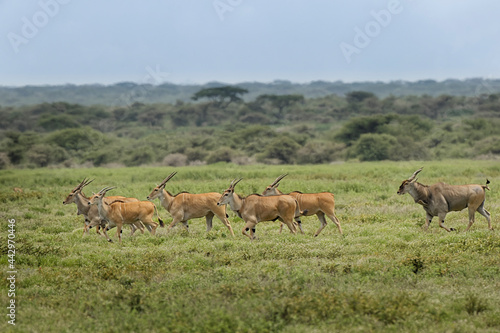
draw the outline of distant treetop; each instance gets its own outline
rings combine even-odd
[[[237,102],[243,102],[243,99],[238,95],[242,95],[248,93],[248,90],[239,87],[233,86],[224,86],[222,87],[210,88],[202,89],[195,93],[191,98],[191,99],[196,101],[202,98],[206,98],[208,99],[217,106],[224,108],[228,106],[230,103]]]

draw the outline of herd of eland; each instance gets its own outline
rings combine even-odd
[[[266,187],[262,194],[252,194],[245,197],[235,193],[235,187],[242,179],[234,179],[223,193],[215,192],[195,194],[184,192],[173,195],[165,189],[167,182],[177,174],[173,172],[154,188],[144,201],[134,198],[119,196],[106,196],[107,192],[116,187],[105,187],[90,197],[84,196],[83,189],[93,181],[85,179],[70,192],[63,204],[75,203],[77,207],[77,214],[84,216],[84,236],[93,226],[100,235],[101,230],[108,241],[112,241],[106,232],[116,226],[118,239],[121,243],[121,233],[124,225],[130,225],[132,235],[138,228],[143,234],[145,228],[154,235],[158,226],[164,227],[156,206],[152,201],[157,198],[172,218],[169,230],[180,222],[189,230],[188,221],[195,218],[206,218],[207,232],[211,230],[213,217],[216,216],[226,226],[234,238],[234,233],[226,211],[227,204],[245,222],[242,234],[255,240],[255,229],[258,222],[279,220],[281,222],[280,231],[285,224],[294,235],[298,229],[303,233],[300,216],[316,215],[321,224],[313,236],[317,237],[327,224],[326,216],[336,225],[340,234],[342,234],[342,228],[339,220],[335,214],[335,205],[334,196],[331,192],[307,193],[296,191],[285,194],[277,189],[281,181],[287,174],[280,175],[275,181]],[[491,215],[484,207],[486,190],[490,188],[488,179],[485,185],[449,185],[441,182],[429,186],[417,182],[417,175],[423,170],[420,168],[401,184],[396,194],[402,195],[407,193],[411,195],[416,203],[422,205],[426,213],[426,231],[433,217],[438,216],[439,226],[449,232],[455,229],[444,226],[444,219],[449,211],[460,211],[468,207],[469,215],[469,223],[466,229],[467,232],[474,222],[477,211],[487,219],[489,229],[493,230],[491,223]],[[159,223],[152,221],[155,214]]]

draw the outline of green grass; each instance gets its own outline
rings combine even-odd
[[[443,230],[433,221],[428,231],[422,231],[426,213],[410,196],[398,196],[396,192],[402,180],[408,177],[419,167],[425,166],[418,180],[426,185],[442,180],[450,184],[483,183],[489,177],[491,190],[487,192],[486,207],[491,213],[494,228],[498,230],[500,169],[498,161],[407,162],[353,163],[310,166],[241,166],[221,164],[197,167],[166,168],[0,170],[1,262],[2,279],[7,289],[7,219],[16,219],[16,325],[14,329],[3,316],[0,326],[2,332],[294,332],[498,332],[500,327],[500,237],[497,230],[490,232],[483,217],[477,214],[474,226],[465,234],[468,212],[450,213],[445,224],[459,230],[450,234]],[[261,191],[281,173],[290,173],[280,184],[281,191],[300,190],[304,192],[332,191],[335,195],[337,212],[345,235],[340,235],[331,221],[317,238],[311,237],[320,225],[316,217],[302,218],[306,235],[278,234],[279,222],[265,222],[257,225],[257,240],[252,242],[241,234],[243,221],[228,209],[236,237],[232,238],[223,224],[215,218],[213,231],[206,234],[204,218],[190,221],[190,234],[179,226],[168,232],[159,228],[156,236],[136,234],[132,238],[126,228],[122,244],[108,243],[94,231],[82,238],[83,218],[76,215],[76,205],[62,206],[63,198],[85,177],[96,178],[85,193],[96,192],[105,186],[118,186],[109,194],[132,196],[144,199],[155,185],[174,170],[179,172],[168,184],[167,189],[173,193],[185,190],[194,193],[223,191],[234,178],[244,178],[236,187],[236,192],[245,195]],[[1,306],[5,309],[9,300],[5,290],[1,295]],[[159,212],[167,224],[172,220],[162,206]],[[23,187],[24,193],[14,193],[13,187]],[[109,236],[117,240],[114,229]]]

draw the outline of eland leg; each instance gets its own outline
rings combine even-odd
[[[233,238],[235,236],[231,225],[225,213],[224,214],[223,216],[217,214],[218,219],[220,219],[223,224],[227,227],[230,232]]]
[[[254,239],[255,227],[257,223],[258,222],[252,221],[247,221],[247,222],[243,229],[242,230],[242,234],[250,238],[250,240],[252,240]],[[248,234],[248,231],[250,231],[250,234]]]
[[[491,225],[491,215],[484,207],[484,201],[480,206],[477,211],[486,218],[487,222],[488,222],[488,226],[489,230],[493,230],[492,226]]]
[[[212,228],[212,223],[214,215],[215,214],[211,212],[209,213],[205,216],[206,220],[206,222],[207,230],[206,228],[207,234]]]
[[[444,221],[446,216],[446,213],[442,213],[438,215],[439,221],[439,226],[449,232],[454,231],[456,230],[453,228],[448,228],[444,225]]]
[[[342,228],[341,227],[340,222],[336,215],[334,213],[326,215],[336,224],[336,225],[338,229],[340,234],[343,234]],[[326,226],[326,223],[325,224]],[[319,232],[318,233],[319,235]]]

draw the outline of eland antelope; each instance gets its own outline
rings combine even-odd
[[[114,187],[106,187],[89,198],[88,205],[96,205],[101,218],[116,225],[117,229],[117,235],[121,243],[121,231],[124,224],[133,224],[139,222],[151,227],[150,232],[154,235],[158,226],[158,224],[152,220],[155,211],[161,227],[165,226],[160,218],[156,206],[151,202],[147,201],[125,202],[120,200],[116,200],[110,203],[105,202],[104,197],[109,190],[114,189]],[[108,241],[112,240],[108,237]]]
[[[205,217],[207,229],[208,233],[212,228],[212,220],[215,215],[226,227],[234,238],[234,233],[230,223],[227,217],[225,206],[216,205],[221,195],[215,192],[195,194],[184,192],[173,195],[169,192],[165,190],[166,183],[177,173],[173,172],[168,177],[163,180],[161,184],[155,187],[147,197],[150,201],[158,198],[163,207],[172,215],[173,220],[168,228],[169,230],[179,222],[183,223],[186,229],[189,230],[188,220],[195,218],[200,218]]]
[[[449,185],[442,182],[437,183],[430,186],[418,183],[416,178],[417,174],[421,172],[423,168],[421,168],[416,171],[407,179],[403,181],[396,194],[402,195],[408,193],[412,196],[415,202],[423,206],[426,213],[426,217],[425,230],[427,230],[433,217],[438,215],[439,221],[439,226],[447,231],[454,231],[455,229],[446,227],[443,223],[448,212],[455,211],[460,211],[468,207],[469,217],[469,223],[466,229],[467,232],[475,221],[475,212],[477,211],[487,219],[489,230],[493,230],[491,223],[491,214],[484,208],[485,198],[485,190],[488,189],[489,180],[486,181],[486,185],[479,185],[475,184],[467,185]]]
[[[335,214],[335,205],[334,196],[331,192],[311,193],[303,193],[298,191],[294,191],[287,194],[296,199],[299,205],[300,210],[304,212],[304,216],[308,216],[316,214],[321,224],[321,225],[314,235],[315,237],[318,236],[323,229],[327,224],[325,217],[325,215],[336,224],[336,225],[341,235],[342,233],[342,229],[339,220]],[[279,182],[288,174],[284,174],[279,177],[263,191],[262,195],[267,196],[281,195],[285,194],[278,190]],[[281,232],[283,225],[282,223],[280,226],[280,232]]]
[[[218,205],[224,205],[229,204],[232,210],[236,212],[244,221],[245,225],[242,230],[242,234],[248,237],[252,240],[255,238],[255,228],[256,224],[262,221],[273,221],[279,219],[286,224],[292,233],[296,234],[296,228],[294,224],[294,220],[300,225],[300,217],[301,213],[297,202],[293,197],[286,195],[265,197],[257,194],[253,194],[246,197],[241,197],[234,192],[235,185],[243,179],[236,180],[235,178],[231,183],[228,189],[224,191],[218,202]],[[250,234],[246,233],[250,230]]]

